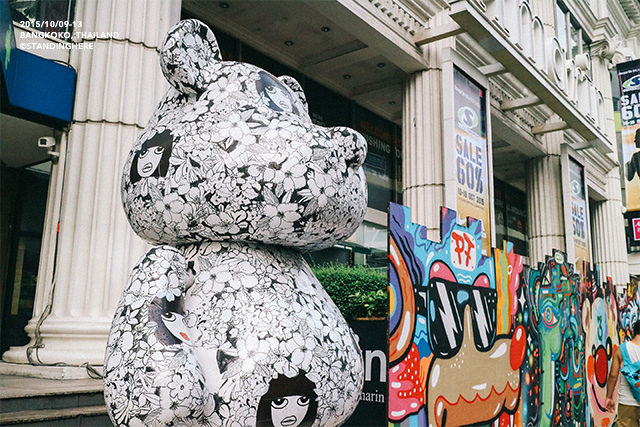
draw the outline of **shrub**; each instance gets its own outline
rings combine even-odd
[[[345,265],[322,265],[311,267],[319,281],[336,304],[347,321],[357,318],[370,317],[386,317],[388,313],[388,302],[387,291],[388,281],[386,273],[370,267],[349,267]]]

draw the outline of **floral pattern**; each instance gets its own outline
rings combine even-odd
[[[292,77],[277,78],[250,64],[222,61],[213,32],[197,20],[180,21],[168,34],[161,50],[161,68],[171,86],[126,160],[121,187],[124,210],[135,233],[155,245],[135,266],[114,317],[105,359],[105,397],[111,418],[115,425],[316,426],[339,425],[355,410],[363,383],[362,357],[354,335],[302,257],[300,251],[326,248],[353,233],[365,215],[367,195],[362,164],[367,153],[363,137],[347,127],[325,128],[312,124],[301,85]]]

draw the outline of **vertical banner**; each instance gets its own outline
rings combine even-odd
[[[464,221],[468,216],[482,221],[482,237],[483,255],[487,254],[491,247],[491,222],[489,188],[489,171],[488,164],[490,155],[487,142],[487,91],[464,74],[458,67],[454,66],[453,70],[454,108],[454,134],[456,187],[456,207],[459,221]]]
[[[620,102],[622,146],[626,189],[626,204],[627,212],[640,211],[640,60],[617,64],[618,79],[620,86]]]
[[[565,215],[566,245],[570,263],[574,264],[576,270],[583,279],[586,272],[584,265],[591,262],[589,213],[585,169],[583,160],[575,151],[564,144],[562,154],[563,186]]]

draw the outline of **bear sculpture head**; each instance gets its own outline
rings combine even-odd
[[[149,242],[179,245],[205,241],[251,241],[309,250],[325,248],[352,234],[362,221],[367,205],[366,183],[362,166],[367,152],[366,143],[359,133],[344,127],[325,128],[311,122],[302,88],[296,80],[287,76],[277,78],[257,67],[246,63],[223,61],[213,32],[198,20],[184,20],[167,35],[161,50],[161,66],[170,88],[128,156],[122,180],[122,198],[126,214],[135,232]]]

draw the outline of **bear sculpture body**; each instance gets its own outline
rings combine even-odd
[[[366,208],[366,186],[362,165],[367,151],[363,137],[347,127],[325,128],[311,123],[301,86],[292,77],[276,77],[253,65],[222,60],[213,32],[198,20],[179,22],[168,34],[161,49],[161,66],[170,88],[126,160],[122,182],[122,200],[128,220],[137,234],[154,245],[134,268],[114,317],[105,359],[105,397],[111,418],[115,425],[330,426],[344,422],[356,407],[363,383],[362,356],[349,327],[302,257],[302,251],[325,248],[351,235],[362,221]]]

